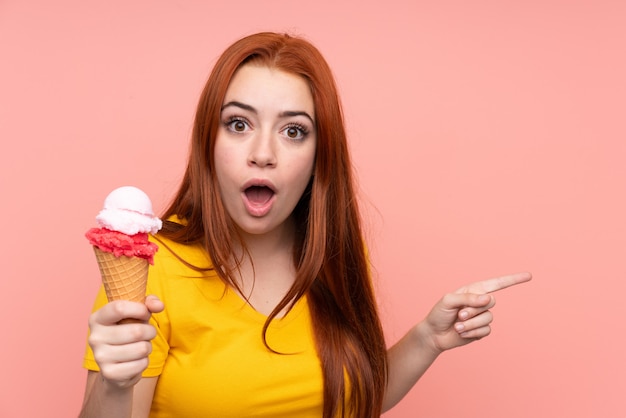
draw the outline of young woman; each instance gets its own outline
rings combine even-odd
[[[442,298],[423,321],[417,324],[391,349],[386,348],[370,277],[354,189],[341,107],[332,73],[318,50],[305,40],[281,34],[261,33],[237,41],[219,58],[201,96],[195,120],[189,161],[182,185],[164,216],[164,229],[154,238],[160,247],[149,276],[149,294],[144,304],[121,301],[109,303],[101,291],[90,319],[90,334],[85,366],[89,370],[82,417],[325,417],[376,417],[399,402],[441,352],[489,335],[494,299],[489,293],[531,279],[529,274],[519,274],[472,284]],[[123,318],[136,318],[140,323],[117,324]]]

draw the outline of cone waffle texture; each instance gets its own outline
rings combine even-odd
[[[102,279],[109,302],[116,300],[126,300],[138,302],[144,302],[145,298],[149,261],[139,257],[128,257],[124,256],[116,257],[111,253],[105,252],[94,246],[93,248],[97,259]]]

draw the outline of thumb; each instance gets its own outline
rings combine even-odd
[[[460,293],[453,293],[445,295],[442,301],[442,305],[444,309],[451,310],[457,310],[465,307],[486,308],[488,309],[495,305],[495,299],[492,295],[486,294]]]
[[[158,313],[163,311],[164,309],[164,305],[162,301],[155,295],[148,295],[145,300],[145,304],[148,309],[151,313]]]

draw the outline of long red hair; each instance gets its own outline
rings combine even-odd
[[[162,231],[164,236],[181,243],[202,243],[207,250],[220,277],[231,286],[238,287],[230,272],[237,266],[232,266],[233,240],[239,240],[236,230],[221,201],[212,157],[222,106],[226,91],[235,71],[245,63],[254,62],[301,76],[308,82],[314,100],[317,138],[316,158],[313,178],[293,213],[299,229],[294,248],[294,261],[297,273],[293,286],[270,315],[265,326],[284,308],[289,308],[305,294],[309,300],[318,354],[320,358],[324,377],[324,418],[348,415],[361,418],[380,417],[387,379],[387,361],[385,344],[366,257],[341,106],[332,72],[319,51],[306,40],[284,34],[260,33],[243,38],[229,47],[218,60],[200,97],[193,129],[189,162],[180,188],[163,217],[177,216],[187,221],[185,225],[166,222]],[[348,391],[344,376],[350,381]]]

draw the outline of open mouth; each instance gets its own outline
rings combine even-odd
[[[244,192],[248,201],[253,205],[258,206],[262,206],[268,203],[274,195],[275,193],[273,190],[266,186],[251,186],[246,188]]]

